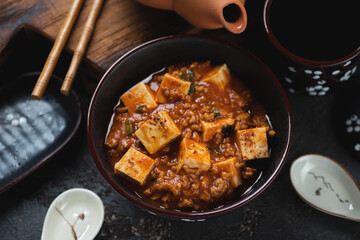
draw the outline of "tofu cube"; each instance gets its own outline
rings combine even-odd
[[[203,171],[207,171],[211,167],[211,163],[210,154],[206,147],[206,145],[197,142],[186,138],[184,138],[180,144],[180,147],[178,159],[178,166],[177,171],[179,171],[185,164],[190,168],[197,168],[202,170]]]
[[[157,107],[158,105],[155,101],[153,94],[151,90],[148,86],[143,83],[139,83],[130,90],[122,95],[120,99],[128,109],[129,114],[135,113],[140,106],[142,112],[145,108],[147,110],[151,110]]]
[[[210,83],[215,85],[219,87],[219,89],[224,90],[225,88],[229,83],[231,78],[230,71],[225,63],[223,65],[215,67],[214,70],[207,74],[201,81],[209,82]]]
[[[212,139],[213,136],[217,133],[221,133],[224,126],[234,125],[234,119],[230,117],[225,117],[227,118],[219,118],[212,122],[209,122],[201,120],[200,121],[201,124],[203,129],[203,141],[207,141]]]
[[[137,182],[141,185],[143,185],[152,168],[154,165],[154,160],[146,155],[138,151],[132,147],[130,147],[128,151],[126,153],[115,165],[115,170],[122,174],[123,174],[129,177]]]
[[[242,182],[239,168],[235,166],[238,161],[236,157],[232,157],[224,161],[213,164],[213,166],[217,168],[219,172],[226,172],[230,174],[230,183],[231,187],[237,187],[242,184]]]
[[[173,76],[167,73],[166,73],[163,78],[160,86],[157,92],[156,96],[155,101],[159,103],[173,102],[179,99],[184,99],[188,93],[190,88],[191,82],[182,80],[182,79]],[[171,91],[171,95],[169,96],[165,96],[164,91],[167,90]]]
[[[249,160],[261,158],[267,158],[269,157],[267,140],[267,132],[266,127],[260,127],[258,128],[254,128],[250,129],[240,130],[236,132],[236,141],[238,146],[242,153],[242,156],[243,160]]]
[[[145,122],[135,133],[136,135],[145,147],[150,154],[152,154],[156,152],[162,148],[172,140],[182,134],[166,111],[162,111],[157,113],[150,119]]]

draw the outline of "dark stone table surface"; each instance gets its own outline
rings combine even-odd
[[[148,214],[123,198],[109,186],[97,169],[92,159],[87,142],[84,120],[75,138],[61,153],[27,178],[0,196],[0,240],[35,239],[40,239],[43,222],[46,212],[52,201],[57,195],[70,188],[79,187],[90,189],[98,194],[103,201],[105,208],[105,221],[96,240],[109,239],[359,239],[360,233],[359,223],[331,216],[314,209],[302,201],[295,192],[290,181],[289,170],[292,161],[299,156],[310,153],[317,153],[326,155],[337,160],[346,167],[359,183],[360,177],[360,161],[351,156],[346,152],[333,132],[331,109],[335,96],[329,96],[317,98],[290,95],[289,98],[293,114],[294,133],[291,149],[285,165],[276,179],[266,190],[250,203],[230,213],[201,222],[185,222],[166,219]],[[85,110],[91,96],[85,94],[81,97]]]
[[[353,176],[356,181],[360,183],[360,161],[345,150],[340,139],[335,135],[334,130],[332,109],[336,98],[335,94],[322,97],[297,96],[288,94],[293,118],[293,137],[289,155],[284,166],[275,181],[262,193],[255,199],[246,205],[227,214],[212,218],[202,222],[185,222],[167,219],[151,215],[137,207],[122,197],[107,183],[94,164],[88,145],[86,134],[86,115],[91,95],[80,88],[76,88],[83,105],[83,120],[79,130],[76,135],[63,151],[25,179],[4,193],[0,195],[0,240],[31,240],[40,239],[44,219],[48,208],[57,195],[68,189],[78,187],[90,189],[99,195],[103,201],[105,208],[105,220],[96,240],[133,239],[310,239],[360,239],[360,223],[335,217],[321,212],[310,207],[299,198],[291,185],[289,172],[290,166],[294,159],[304,154],[313,153],[323,154],[340,162]],[[240,37],[235,38],[237,42],[253,51],[267,62],[271,62],[268,57],[263,57],[264,52]],[[259,36],[252,31],[250,25],[247,34],[254,37]],[[222,37],[226,39],[233,38],[220,29]],[[217,35],[218,31],[210,31],[210,35]],[[262,45],[258,38],[257,46]]]

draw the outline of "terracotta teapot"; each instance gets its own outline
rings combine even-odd
[[[247,25],[247,14],[244,5],[246,0],[135,0],[142,4],[148,6],[165,10],[173,10],[194,26],[207,29],[215,29],[224,27],[231,32],[236,33],[240,33],[244,31]]]

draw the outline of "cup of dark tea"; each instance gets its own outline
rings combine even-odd
[[[360,79],[360,19],[358,13],[357,1],[353,0],[334,1],[324,0],[266,0],[263,15],[266,33],[273,46],[280,52],[281,58],[275,64],[278,69],[278,76],[287,90],[292,93],[306,94],[312,96],[323,96],[335,91],[340,86],[348,85]]]

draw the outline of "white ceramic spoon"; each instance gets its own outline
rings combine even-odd
[[[360,188],[353,178],[342,165],[327,157],[320,155],[310,154],[299,157],[291,164],[290,175],[293,186],[301,198],[312,207],[329,214],[348,219],[360,222]]]
[[[59,195],[51,204],[46,215],[43,227],[41,240],[87,240],[94,239],[101,227],[104,219],[104,208],[101,199],[93,192],[89,190],[80,188],[75,188],[66,191]]]

